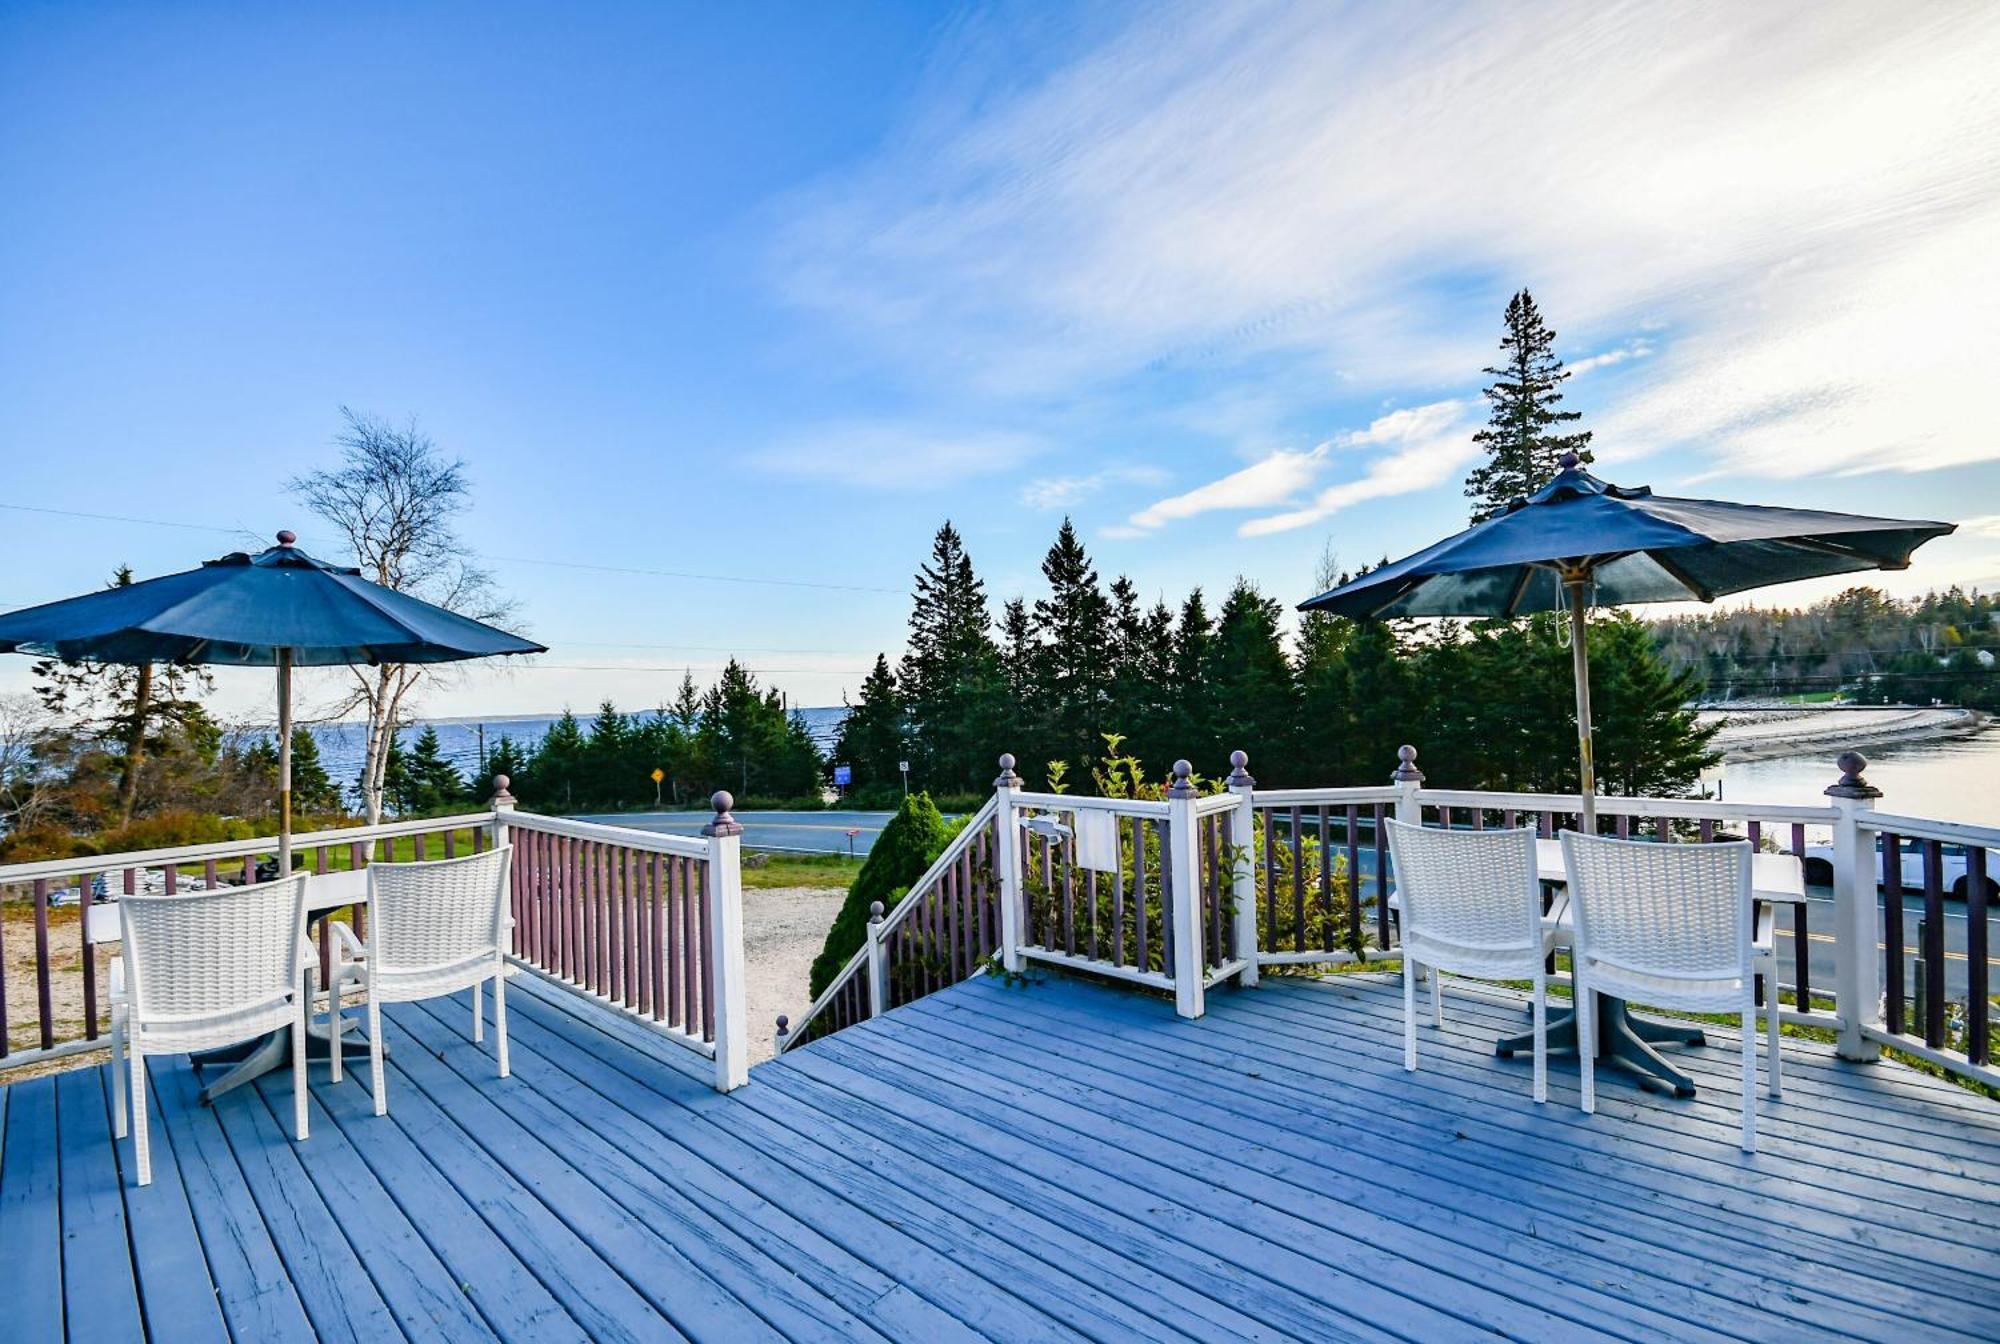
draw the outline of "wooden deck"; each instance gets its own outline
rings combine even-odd
[[[1055,978],[1021,988],[979,978],[756,1068],[749,1088],[715,1095],[686,1055],[600,1008],[518,977],[510,1001],[515,1077],[496,1080],[458,1000],[392,1011],[391,1117],[372,1118],[364,1083],[314,1077],[311,1140],[288,1141],[288,1074],[201,1110],[185,1064],[156,1069],[155,1184],[142,1191],[121,1174],[130,1146],[110,1144],[103,1068],[0,1087],[0,1335],[10,1340],[758,1340],[1571,1339],[1993,1338],[2000,1333],[2000,1107],[1895,1065],[1845,1066],[1820,1047],[1792,1045],[1785,1098],[1763,1104],[1758,1155],[1739,1154],[1727,1049],[1682,1054],[1713,1085],[1695,1102],[1666,1101],[1607,1078],[1594,1119],[1575,1111],[1575,1069],[1554,1061],[1550,1105],[1529,1102],[1527,1064],[1495,1061],[1490,1043],[1522,1021],[1517,1006],[1453,995],[1447,1031],[1424,1031],[1424,1072],[1401,1071],[1397,984],[1371,975],[1212,995],[1207,1019],[1184,1023],[1158,998]]]

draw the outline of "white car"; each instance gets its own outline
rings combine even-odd
[[[1945,846],[1941,858],[1942,881],[1946,893],[1961,900],[1966,896],[1967,857],[1963,846]],[[1901,848],[1902,887],[1905,895],[1923,893],[1925,880],[1923,844],[1906,840]],[[1805,877],[1809,885],[1831,885],[1833,877],[1831,844],[1808,845],[1803,861]],[[1996,882],[1996,875],[2000,875],[2000,851],[1987,850],[1986,895],[1990,900],[2000,896],[2000,882]],[[1882,867],[1879,840],[1875,867],[1878,889],[1881,881]]]

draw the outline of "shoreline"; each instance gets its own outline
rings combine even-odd
[[[1832,722],[1848,715],[1870,713],[1875,707],[1844,709],[1800,707],[1795,716],[1801,720],[1797,731],[1773,733],[1734,743],[1718,740],[1723,765],[1816,754],[1816,749],[1900,746],[1974,736],[1992,725],[1992,717],[1982,711],[1960,708],[1904,709],[1905,721],[1844,723]],[[1897,707],[1882,707],[1881,715],[1896,716]],[[1909,722],[1906,717],[1922,714],[1922,721]],[[1788,713],[1773,706],[1769,713]],[[1726,725],[1719,739],[1729,733]]]

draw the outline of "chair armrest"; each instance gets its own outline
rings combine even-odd
[[[115,1006],[123,1005],[126,997],[125,986],[125,976],[122,956],[112,956],[108,969],[109,985],[109,1003]]]
[[[335,943],[343,960],[360,962],[366,960],[367,949],[365,944],[345,922],[337,920],[328,920],[328,926]]]

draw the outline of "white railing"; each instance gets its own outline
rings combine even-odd
[[[885,913],[879,901],[872,908],[863,944],[795,1023],[786,1015],[778,1019],[776,1047],[779,1054],[804,1042],[881,1014],[896,1005],[979,972],[1000,945],[998,886],[992,875],[998,847],[995,825],[998,799],[990,799],[963,827],[891,911]]]
[[[1549,837],[1580,822],[1577,795],[1430,788],[1407,747],[1390,784],[1369,787],[1258,789],[1239,751],[1222,794],[1199,796],[1189,787],[1164,800],[1103,799],[1024,791],[1006,759],[990,810],[997,844],[990,864],[1000,963],[1010,973],[1040,963],[1172,994],[1182,1015],[1200,1017],[1207,992],[1223,980],[1254,986],[1262,969],[1398,960],[1384,819],[1470,828],[1530,826]],[[1775,985],[1784,1022],[1835,1032],[1842,1056],[1869,1060],[1886,1045],[1988,1086],[2000,1086],[1990,1058],[1990,955],[1986,919],[2000,829],[1877,812],[1860,757],[1849,753],[1822,798],[1786,803],[1722,802],[1714,799],[1607,796],[1595,800],[1599,829],[1608,834],[1684,843],[1736,838],[1798,857],[1817,892],[1759,897],[1792,947]],[[883,978],[877,942],[871,940],[784,1039],[787,1046],[865,1018],[908,997],[869,992]],[[1116,861],[1109,871],[1089,871],[1077,862],[1077,831],[1107,813],[1116,825]],[[1901,895],[1910,883],[1920,886],[1925,919],[1915,948],[1905,949]],[[1945,895],[1961,891],[1966,904],[1964,950],[1946,947]],[[900,907],[884,927],[893,932],[915,913]],[[1904,993],[1914,979],[1914,1022],[1910,1023]]]
[[[724,1091],[746,1082],[748,1063],[738,827],[727,794],[716,794],[717,813],[699,839],[521,813],[498,776],[494,809],[304,833],[292,837],[294,863],[318,875],[360,870],[372,862],[449,857],[513,840],[514,965],[646,1022],[666,1037],[714,1061],[716,1088]],[[0,921],[0,1071],[102,1047],[108,1012],[103,981],[109,965],[93,937],[112,941],[103,917],[122,893],[190,891],[244,884],[275,873],[280,839],[265,837],[0,866],[0,902],[29,918]],[[12,939],[24,936],[33,944],[27,976],[8,976]],[[321,958],[331,957],[326,920],[318,925]],[[365,937],[365,905],[352,914]]]

